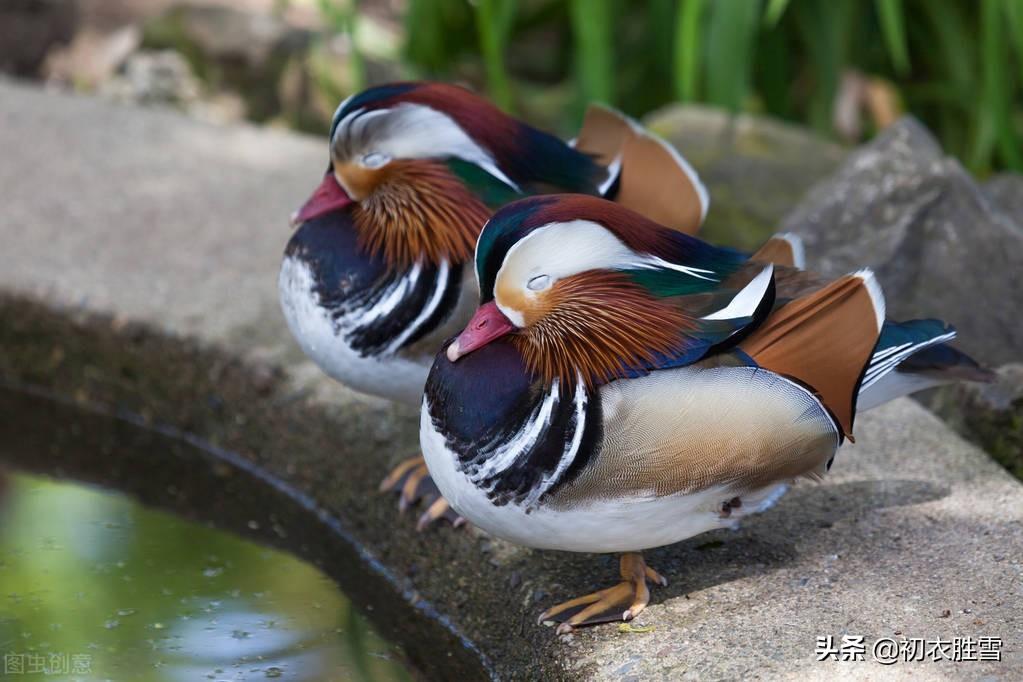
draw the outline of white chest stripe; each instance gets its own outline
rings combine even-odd
[[[552,414],[561,399],[561,393],[556,379],[550,391],[524,427],[509,441],[503,444],[486,458],[478,468],[467,472],[470,479],[486,492],[492,492],[500,475],[516,465],[543,436],[550,424]],[[578,455],[585,431],[588,396],[581,377],[577,380],[574,400],[574,430],[571,438],[565,445],[556,469],[537,484],[521,504],[526,508],[531,508],[559,481]],[[491,478],[493,483],[486,487],[482,483]]]
[[[556,379],[549,393],[524,428],[512,439],[501,446],[491,454],[487,458],[471,476],[475,483],[495,476],[511,467],[521,454],[525,452],[534,445],[549,423],[551,414],[559,399],[559,386]]]
[[[391,285],[378,302],[371,307],[345,316],[343,325],[348,328],[356,328],[365,326],[391,313],[414,288],[422,271],[422,265],[417,262],[409,272]]]
[[[544,478],[531,492],[525,501],[525,507],[532,508],[546,492],[559,481],[561,477],[577,456],[585,429],[585,414],[588,398],[581,376],[577,380],[575,398],[575,427],[572,439],[562,456],[556,469],[550,476]]]
[[[436,310],[440,303],[446,290],[449,272],[449,265],[447,260],[442,260],[439,264],[435,288],[425,306],[419,314],[387,347],[386,353],[394,353],[429,319]]]

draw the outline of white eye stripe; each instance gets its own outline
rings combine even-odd
[[[549,275],[544,274],[533,277],[527,282],[527,288],[533,291],[539,291],[545,289],[550,285],[551,279]]]
[[[353,159],[363,163],[358,154],[384,153],[389,159],[458,158],[473,163],[514,190],[519,192],[519,187],[498,166],[491,153],[472,138],[446,114],[423,105],[404,102],[387,108],[368,111],[358,109],[347,114],[336,126],[333,139],[334,153],[343,160]]]

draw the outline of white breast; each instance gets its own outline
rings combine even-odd
[[[292,334],[306,355],[331,377],[358,391],[413,405],[419,404],[433,355],[425,353],[418,357],[408,357],[398,354],[388,354],[377,356],[364,356],[352,349],[345,339],[343,326],[336,323],[322,306],[314,289],[315,283],[312,272],[306,264],[298,259],[286,257],[282,264],[278,284],[282,311]]]

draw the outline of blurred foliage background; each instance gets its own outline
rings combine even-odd
[[[587,102],[600,100],[637,117],[673,102],[697,103],[805,124],[827,137],[850,143],[862,141],[907,112],[919,117],[975,174],[1023,167],[1023,0],[5,0],[0,3],[0,71],[136,103],[170,105],[222,122],[245,119],[323,134],[339,100],[367,85],[400,79],[433,78],[459,82],[487,92],[502,108],[564,135],[574,134]]]
[[[907,111],[922,119],[970,169],[981,174],[997,169],[1023,170],[1023,0],[442,0],[408,0],[403,6],[405,37],[402,53],[410,77],[453,79],[481,86],[505,109],[567,133],[578,123],[586,101],[602,101],[637,116],[671,102],[697,102],[775,117],[811,126],[821,133],[851,142],[862,140]],[[362,3],[339,0],[318,0],[333,29],[344,33],[358,32]],[[361,61],[352,61],[353,83],[365,83]]]

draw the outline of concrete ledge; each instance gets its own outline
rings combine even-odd
[[[655,628],[642,634],[602,625],[561,639],[533,623],[542,606],[603,585],[615,577],[614,558],[528,551],[450,528],[419,535],[374,488],[391,463],[415,449],[416,415],[351,393],[328,382],[294,349],[277,309],[275,280],[289,212],[314,182],[323,162],[321,141],[251,128],[220,128],[169,115],[0,83],[0,241],[0,404],[3,439],[24,445],[19,463],[121,486],[145,499],[279,544],[322,564],[386,634],[405,646],[412,661],[430,677],[579,679],[776,678],[1015,678],[1023,668],[1023,486],[914,402],[901,400],[860,419],[856,445],[842,449],[826,484],[801,484],[776,507],[736,532],[716,532],[649,553],[648,559],[671,580],[635,625]],[[1002,662],[847,663],[815,662],[815,637],[844,634],[896,638],[1002,637]],[[51,442],[51,463],[34,458],[40,442]]]

